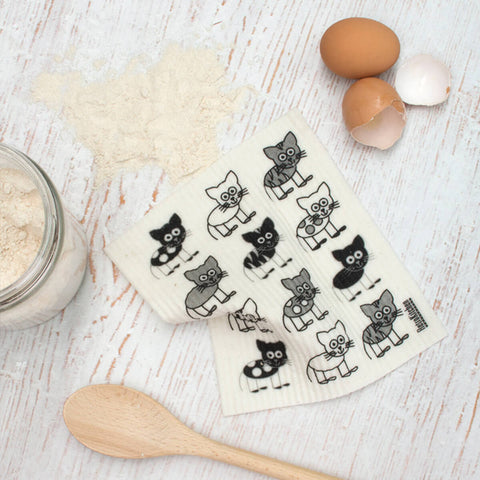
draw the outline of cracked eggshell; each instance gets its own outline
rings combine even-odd
[[[422,54],[413,57],[406,61],[399,69],[396,76],[395,85],[398,92],[405,103],[413,105],[433,106],[443,102],[447,99],[449,95],[451,82],[449,69],[440,61],[430,55]]]
[[[342,106],[343,116],[347,129],[355,140],[365,145],[372,146],[383,150],[389,148],[400,138],[406,122],[405,106],[396,90],[386,82],[378,78],[370,77],[355,82],[347,91],[344,97]]]

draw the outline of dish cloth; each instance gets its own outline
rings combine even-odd
[[[207,319],[211,335],[224,414],[228,415],[330,399],[356,390],[380,378],[444,337],[446,332],[418,288],[300,114],[292,110],[177,190],[107,248],[106,252],[133,285],[164,321],[176,323]]]

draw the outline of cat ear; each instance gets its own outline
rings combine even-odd
[[[216,193],[218,188],[216,185],[215,187],[211,187],[206,189],[205,191],[208,196],[213,199],[216,200]]]
[[[286,289],[291,290],[293,287],[293,283],[292,279],[288,278],[280,280],[282,284]]]
[[[271,218],[267,217],[266,217],[262,224],[261,229],[264,230],[264,229],[269,230],[273,230],[274,228],[274,223]]]
[[[357,235],[354,239],[352,243],[353,243],[354,247],[358,248],[359,247],[364,248],[364,243],[363,238],[359,235]]]
[[[272,160],[276,159],[278,148],[274,146],[270,146],[263,149],[264,153],[268,158]]]
[[[181,220],[179,216],[175,213],[170,217],[169,223],[175,226],[180,226],[181,224]]]
[[[297,140],[293,132],[289,131],[286,135],[283,141],[285,144],[292,145],[297,145]]]
[[[309,197],[301,197],[297,199],[297,203],[303,210],[307,210],[308,212],[309,204],[310,204]]]
[[[363,304],[365,305],[361,305],[360,308],[365,315],[370,318],[374,310],[376,310],[374,306],[370,304]]]
[[[322,182],[319,187],[317,191],[318,194],[321,190],[322,191],[324,192],[330,196],[330,189],[328,185],[324,182]]]
[[[163,230],[162,228],[160,229],[151,230],[149,233],[152,238],[156,240],[161,241],[161,240],[163,236]]]
[[[387,288],[382,294],[380,298],[381,302],[384,303],[393,303],[393,296],[389,290]]]
[[[331,252],[333,256],[336,260],[341,262],[344,256],[343,254],[343,250],[335,250]]]
[[[317,339],[319,343],[325,347],[328,345],[329,336],[328,332],[321,331],[323,332],[317,332]]]
[[[339,319],[336,323],[334,328],[337,330],[340,330],[345,336],[346,334],[346,330],[344,325]]]
[[[263,351],[265,346],[266,346],[266,343],[262,341],[257,339],[256,342],[257,348],[261,351]]]
[[[225,178],[225,181],[221,183],[227,182],[228,183],[238,183],[238,178],[236,174],[231,169],[227,174]]]
[[[255,232],[249,232],[242,234],[242,238],[247,242],[250,243],[254,243],[255,237]]]
[[[242,308],[242,312],[245,314],[249,314],[255,317],[259,316],[258,315],[257,310],[257,306],[254,301],[250,298],[249,297]]]
[[[196,273],[196,269],[192,270],[186,271],[185,270],[184,275],[187,279],[191,281],[195,281],[196,277],[197,277]]]
[[[311,279],[309,278],[311,278],[309,273],[305,268],[301,268],[303,269],[300,272],[300,276],[309,280]]]
[[[209,256],[205,262],[204,265],[210,267],[210,266],[218,268],[218,263],[216,259],[212,256]]]

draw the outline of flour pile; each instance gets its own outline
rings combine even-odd
[[[98,82],[87,83],[84,76],[79,72],[59,73],[43,73],[36,80],[33,90],[33,98],[60,112],[74,129],[78,140],[93,152],[96,166],[96,185],[114,177],[121,170],[136,170],[148,163],[154,163],[162,167],[167,173],[171,182],[176,183],[187,175],[199,170],[217,160],[219,154],[216,139],[218,124],[240,108],[243,103],[247,87],[232,89],[225,76],[225,68],[219,61],[215,51],[201,48],[185,49],[177,45],[169,45],[160,62],[139,73],[140,59],[133,60],[123,74]]]
[[[40,194],[33,183],[24,173],[14,169],[0,167],[0,289],[6,288],[19,278],[28,268],[32,263],[40,247],[43,236],[44,226],[44,209]]]

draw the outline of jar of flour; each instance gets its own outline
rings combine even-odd
[[[80,286],[86,268],[87,258],[87,247],[85,235],[77,221],[64,209],[60,197],[51,181],[42,169],[27,156],[11,147],[0,143],[0,328],[16,329],[29,327],[42,323],[59,313],[70,301]]]

